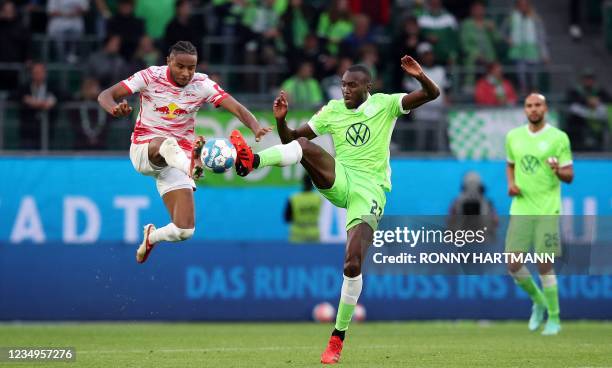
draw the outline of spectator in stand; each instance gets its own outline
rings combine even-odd
[[[356,14],[362,14],[367,16],[371,23],[372,27],[375,33],[383,33],[385,28],[389,23],[391,19],[391,0],[378,0],[374,1],[370,0],[350,0],[351,13]]]
[[[122,80],[128,73],[127,65],[125,61],[119,53],[121,42],[120,36],[116,35],[108,35],[104,41],[103,49],[91,54],[87,64],[88,75],[95,78],[100,81],[101,88],[107,88],[117,80]]]
[[[47,33],[49,37],[55,40],[56,48],[59,60],[74,63],[78,61],[75,42],[79,37],[83,35],[85,30],[84,15],[89,8],[89,0],[47,0],[47,14],[48,18],[47,29]],[[68,51],[65,50],[68,46]]]
[[[328,99],[343,99],[342,90],[342,77],[346,71],[350,66],[354,64],[353,59],[346,57],[342,57],[339,61],[336,73],[323,79],[321,83],[322,88]]]
[[[293,54],[289,56],[289,63],[291,72],[297,71],[302,62],[306,61],[311,62],[314,68],[314,75],[317,80],[319,80],[333,72],[335,70],[337,63],[337,59],[327,54],[321,47],[318,39],[315,34],[311,34],[306,37],[304,45],[302,49],[298,50]]]
[[[359,63],[367,67],[370,71],[372,78],[372,91],[379,91],[383,88],[383,83],[379,71],[379,63],[380,59],[379,52],[377,48],[374,44],[366,44],[360,49],[359,56]]]
[[[17,97],[21,104],[19,113],[20,117],[19,135],[21,142],[21,147],[25,149],[40,149],[42,133],[46,123],[50,141],[53,134],[57,113],[55,108],[59,94],[51,88],[47,83],[47,72],[44,64],[36,62],[31,65],[30,74],[30,79],[27,84],[21,86],[17,92]]]
[[[27,63],[29,59],[30,43],[29,32],[21,24],[17,16],[16,8],[13,1],[5,1],[0,4],[0,50],[3,50],[0,54],[0,63]],[[19,85],[18,74],[13,70],[0,71],[0,90],[14,91]]]
[[[606,90],[597,84],[594,72],[590,69],[585,69],[581,74],[581,79],[580,83],[569,90],[567,94],[567,102],[570,106],[568,121],[566,130],[575,149],[585,151],[595,151],[604,149],[605,135],[609,133],[608,111],[605,104],[612,102],[611,97]]]
[[[339,46],[342,41],[343,40],[350,35],[353,30],[353,25],[351,21],[351,15],[349,7],[348,0],[332,0],[327,10],[320,15],[317,28],[317,35],[326,41],[327,51],[332,55],[337,55],[339,51]]]
[[[178,41],[190,41],[197,49],[199,54],[198,59],[203,59],[201,44],[201,40],[206,34],[205,29],[202,25],[197,23],[192,15],[192,6],[190,0],[177,0],[175,7],[175,11],[176,15],[168,25],[165,30],[163,50],[167,50]]]
[[[163,64],[160,51],[156,48],[154,43],[152,39],[148,36],[143,36],[140,41],[139,45],[134,54],[132,61],[129,65],[129,74],[134,74],[140,70],[145,69],[151,66],[158,65],[161,63]]]
[[[264,0],[261,2],[251,3],[246,7],[242,21],[248,35],[248,41],[245,46],[247,52],[246,59],[249,64],[276,64],[278,61],[278,50],[283,48],[279,27],[280,25],[280,16],[275,8],[276,0]]]
[[[85,150],[92,149],[103,150],[106,146],[106,138],[109,128],[108,119],[109,115],[97,105],[97,97],[101,91],[99,82],[95,78],[87,77],[82,81],[80,92],[75,96],[76,100],[80,102],[78,108],[70,109],[68,116],[71,124],[75,133],[75,137],[74,148],[78,150]]]
[[[495,44],[502,39],[493,21],[485,18],[486,10],[484,3],[480,0],[472,2],[470,16],[461,23],[460,32],[461,45],[463,54],[463,59],[466,72],[464,83],[464,88],[467,93],[473,93],[476,70],[476,66],[485,66],[497,60]]]
[[[212,31],[217,35],[234,36],[240,28],[240,24],[247,1],[245,0],[212,0],[214,17],[217,21],[216,28]]]
[[[549,54],[546,42],[546,37],[544,23],[531,4],[530,0],[517,0],[514,10],[511,13],[505,24],[505,28],[509,45],[508,57],[516,65],[519,84],[520,95],[525,95],[532,90],[537,89],[536,82],[536,72],[541,63],[549,63]]]
[[[504,78],[501,64],[498,62],[493,62],[488,67],[487,74],[480,79],[476,84],[475,93],[475,103],[482,106],[514,106],[517,102],[517,95],[515,90],[510,81]]]
[[[143,19],[145,23],[146,34],[155,40],[162,39],[167,25],[174,16],[175,4],[175,0],[137,0],[135,4],[135,15],[138,17]]]
[[[414,58],[417,58],[417,46],[425,41],[418,24],[417,18],[413,16],[407,16],[402,22],[399,31],[393,43],[395,54],[394,60],[400,60],[404,55],[408,55]],[[392,90],[401,90],[403,82],[404,74],[403,70],[400,68],[392,68]]]
[[[318,81],[313,78],[313,65],[309,62],[303,62],[300,66],[296,74],[282,83],[281,89],[285,91],[289,100],[289,102],[298,108],[307,109],[318,108],[323,102],[323,95]]]
[[[358,14],[353,17],[353,32],[341,42],[341,50],[343,55],[347,55],[351,57],[357,57],[360,49],[367,44],[374,44],[375,40],[373,34],[370,29],[370,20],[367,15]]]
[[[281,18],[281,28],[284,44],[286,45],[287,55],[293,55],[304,47],[307,36],[311,34],[314,30],[316,19],[316,11],[309,5],[304,3],[304,0],[291,0],[289,6]]]
[[[124,60],[128,61],[132,59],[134,52],[138,46],[140,39],[145,35],[145,25],[143,20],[134,16],[134,0],[119,0],[116,15],[109,19],[106,27],[107,29],[107,35],[119,35],[121,38],[121,48],[120,52]]]
[[[435,53],[431,44],[427,43],[422,43],[417,47],[418,59],[424,72],[439,86],[440,92],[440,96],[434,100],[414,110],[413,113],[415,119],[430,122],[440,122],[444,120],[445,107],[449,104],[448,92],[450,84],[445,67],[440,65],[436,65]],[[412,91],[420,89],[420,83],[412,77],[405,76],[404,81],[404,90],[408,91]]]
[[[444,64],[451,64],[456,60],[458,53],[458,40],[457,23],[456,18],[443,7],[441,0],[429,0],[427,10],[424,14],[418,17],[418,23],[426,39],[432,44],[436,60]]]

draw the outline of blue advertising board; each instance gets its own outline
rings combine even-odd
[[[0,185],[0,244],[7,242],[12,243],[59,241],[69,244],[91,244],[101,241],[137,242],[141,236],[142,226],[147,223],[161,225],[169,222],[169,217],[157,193],[153,179],[136,173],[127,158],[105,158],[72,157],[68,158],[0,158],[0,171],[5,179]],[[506,194],[505,163],[497,161],[493,162],[458,161],[453,159],[394,159],[392,163],[393,190],[388,196],[385,215],[435,215],[446,214],[452,199],[459,194],[462,177],[469,169],[479,172],[487,189],[487,193],[500,214],[508,214],[510,200]],[[283,216],[286,199],[300,188],[274,187],[213,187],[199,187],[195,193],[197,225],[195,239],[202,240],[286,240],[288,231]],[[575,160],[575,183],[563,186],[564,214],[612,215],[612,161],[596,160]],[[243,218],[239,232],[232,224],[232,219]],[[337,229],[337,219],[331,218],[328,225]]]
[[[342,279],[343,245],[292,245],[285,243],[263,242],[249,243],[225,242],[205,243],[190,241],[180,245],[167,244],[157,247],[147,263],[138,266],[134,259],[134,246],[101,243],[94,246],[54,244],[0,247],[0,320],[309,320],[314,304],[324,301],[337,305]],[[530,302],[508,276],[433,276],[411,275],[367,275],[360,301],[365,306],[370,320],[437,319],[525,319],[530,313]],[[612,276],[559,276],[559,285],[562,313],[565,319],[589,318],[612,319]]]
[[[197,224],[195,237],[185,243],[159,245],[146,265],[137,265],[134,259],[135,244],[139,243],[144,223],[166,224],[169,219],[151,178],[136,174],[127,158],[1,158],[0,169],[4,179],[0,185],[0,320],[309,320],[313,305],[322,301],[337,303],[342,279],[343,246],[337,244],[315,245],[291,245],[286,243],[287,227],[282,220],[286,198],[300,188],[259,187],[255,188],[200,187],[196,192]],[[400,319],[527,318],[530,303],[508,276],[372,275],[366,277],[361,301],[367,309],[369,319],[390,320]],[[388,197],[386,215],[425,215],[446,214],[453,198],[458,194],[463,174],[469,170],[479,171],[499,214],[507,213],[510,202],[506,194],[504,162],[463,162],[447,159],[397,159],[392,161],[394,191]],[[563,188],[565,213],[607,215],[612,214],[612,162],[600,160],[576,160],[576,182]],[[562,315],[566,318],[612,318],[612,276],[559,276]],[[238,231],[235,222],[237,218],[243,219]]]

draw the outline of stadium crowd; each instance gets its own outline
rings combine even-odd
[[[231,92],[255,95],[272,95],[280,88],[286,90],[293,106],[314,110],[328,99],[341,97],[340,78],[350,64],[359,63],[369,66],[375,78],[374,89],[380,91],[410,91],[419,85],[403,74],[398,64],[403,54],[414,56],[444,91],[439,99],[416,111],[413,118],[429,121],[442,121],[447,107],[454,103],[471,103],[482,106],[516,106],[530,90],[546,90],[545,66],[551,62],[544,23],[530,0],[516,0],[504,8],[492,8],[484,1],[471,1],[468,7],[464,1],[419,0],[102,0],[4,0],[0,2],[0,84],[6,98],[21,104],[19,134],[22,148],[40,148],[40,119],[48,119],[48,135],[52,138],[59,103],[84,100],[66,115],[76,131],[75,149],[104,149],[109,118],[95,106],[95,97],[99,91],[143,68],[165,63],[166,50],[178,40],[189,40],[199,49],[199,71],[205,72]],[[567,93],[572,136],[580,149],[597,150],[602,144],[596,138],[603,125],[597,121],[606,120],[604,106],[611,98],[597,83],[594,74],[587,70],[576,87]]]

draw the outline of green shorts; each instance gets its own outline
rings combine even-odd
[[[379,222],[383,214],[386,201],[386,194],[382,186],[377,184],[372,183],[372,179],[365,174],[347,168],[336,160],[335,167],[335,180],[333,186],[328,189],[318,189],[321,194],[333,204],[338,207],[347,209],[346,226],[347,231],[361,222],[366,223],[376,230]]]
[[[561,256],[560,236],[559,225],[559,216],[520,216],[511,216],[506,237],[506,252],[520,252],[522,253],[529,252],[533,249],[536,253],[551,253],[557,256]]]

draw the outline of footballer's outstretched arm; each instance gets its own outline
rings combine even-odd
[[[121,82],[106,89],[99,94],[98,99],[99,104],[110,114],[115,117],[126,116],[132,112],[132,107],[130,107],[124,98],[132,94]],[[116,102],[121,99],[123,100],[119,103]]]
[[[401,60],[401,67],[406,73],[416,79],[421,85],[421,89],[410,93],[403,97],[402,102],[402,108],[405,110],[410,110],[422,105],[437,98],[440,94],[439,88],[434,81],[431,80],[423,71],[420,65],[411,56],[404,56]]]
[[[272,130],[270,127],[261,127],[258,122],[254,115],[245,107],[232,97],[228,95],[220,104],[223,108],[230,112],[235,116],[246,126],[253,131],[256,141],[260,141],[263,136]]]
[[[277,125],[278,133],[282,143],[285,144],[289,143],[297,138],[304,137],[310,140],[316,137],[316,135],[308,124],[303,125],[294,130],[287,126],[286,117],[288,110],[288,103],[285,92],[281,91],[278,97],[274,100],[273,111]]]

